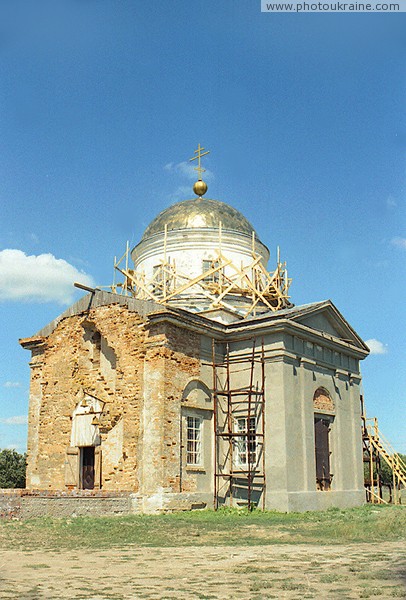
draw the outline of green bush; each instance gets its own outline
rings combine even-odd
[[[386,461],[382,458],[380,462],[380,468],[379,472],[381,485],[385,485],[392,486],[393,482],[392,471]],[[367,461],[364,465],[364,477],[365,481],[369,482],[370,478],[370,466]],[[373,474],[375,480],[377,476],[377,468],[374,462],[373,469]],[[398,453],[398,455],[403,462],[406,463],[406,455]]]
[[[0,488],[25,488],[26,480],[26,454],[19,454],[18,451],[5,449],[5,450],[0,451]]]

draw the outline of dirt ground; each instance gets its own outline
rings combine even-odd
[[[0,599],[36,600],[67,598],[76,600],[201,599],[235,599],[248,600],[294,598],[332,599],[375,598],[383,599],[406,598],[406,560],[405,545],[398,542],[380,544],[361,544],[326,546],[316,545],[275,544],[267,546],[229,547],[138,548],[134,546],[100,551],[77,550],[26,552],[7,550],[0,552]]]

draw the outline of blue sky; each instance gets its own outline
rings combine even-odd
[[[0,306],[1,321],[0,447],[25,448],[30,354],[19,347],[18,338],[31,336],[81,294],[70,287],[73,278],[103,286],[112,283],[113,257],[123,253],[127,239],[134,245],[157,213],[175,201],[190,197],[193,181],[180,164],[192,156],[198,142],[212,151],[205,163],[211,174],[207,196],[228,202],[245,214],[271,251],[273,261],[278,243],[293,279],[292,300],[296,305],[330,298],[364,340],[374,339],[374,352],[362,365],[368,416],[378,416],[383,430],[399,451],[406,452],[405,419],[405,270],[406,248],[405,173],[406,14],[262,14],[259,0],[89,1],[2,0],[0,11]]]

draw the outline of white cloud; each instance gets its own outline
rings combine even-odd
[[[386,354],[388,351],[387,345],[383,344],[381,341],[374,339],[370,339],[365,342],[368,347],[369,347],[371,355],[379,355]]]
[[[52,254],[26,255],[23,251],[16,249],[6,249],[0,252],[0,301],[11,300],[33,302],[46,302],[55,301],[61,304],[69,304],[73,299],[74,289],[72,284],[76,281],[89,286],[94,286],[92,278],[84,272],[79,270],[64,260],[55,258]]]
[[[406,238],[398,237],[396,237],[391,239],[391,244],[401,249],[406,250]]]
[[[199,177],[196,168],[197,164],[194,162],[190,162],[185,161],[178,163],[169,163],[164,166],[164,169],[170,172],[176,173],[186,177],[191,180],[195,180]],[[214,176],[210,170],[206,169],[202,174],[202,177],[205,181],[209,181],[213,180]]]
[[[20,382],[12,381],[7,381],[4,383],[4,387],[7,388],[17,388],[21,387],[21,383]]]
[[[189,198],[193,198],[194,194],[191,186],[179,186],[174,192],[169,195],[170,200],[173,201],[183,200]]]
[[[397,207],[397,203],[393,196],[388,196],[386,200],[386,205],[388,209],[391,209]]]
[[[27,424],[28,420],[27,416],[25,415],[21,415],[19,416],[14,416],[0,419],[0,423],[2,424],[11,425],[20,425]]]

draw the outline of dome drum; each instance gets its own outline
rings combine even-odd
[[[260,255],[262,263],[265,267],[269,259],[269,249],[256,238],[254,238],[243,233],[221,229],[221,235],[219,228],[196,229],[168,230],[165,240],[165,233],[157,233],[146,239],[142,239],[140,243],[132,250],[131,255],[136,269],[140,268],[148,262],[162,256],[165,244],[167,255],[178,256],[182,261],[182,255],[189,253],[213,253],[214,249],[220,249],[226,252],[231,252],[235,255],[241,255],[241,261],[252,260],[252,253]]]
[[[214,200],[200,198],[176,203],[160,213],[146,229],[140,242],[131,251],[135,269],[128,269],[129,246],[124,256],[114,265],[125,277],[124,283],[116,285],[114,289],[121,289],[123,294],[130,294],[139,299],[153,300],[158,303],[181,307],[191,312],[204,313],[217,321],[227,317],[240,318],[270,310],[274,311],[291,306],[288,293],[290,283],[285,264],[280,262],[278,254],[276,269],[273,273],[269,273],[266,266],[269,258],[269,250],[259,239],[251,224],[240,212],[227,204]],[[125,256],[125,270],[120,266]]]

